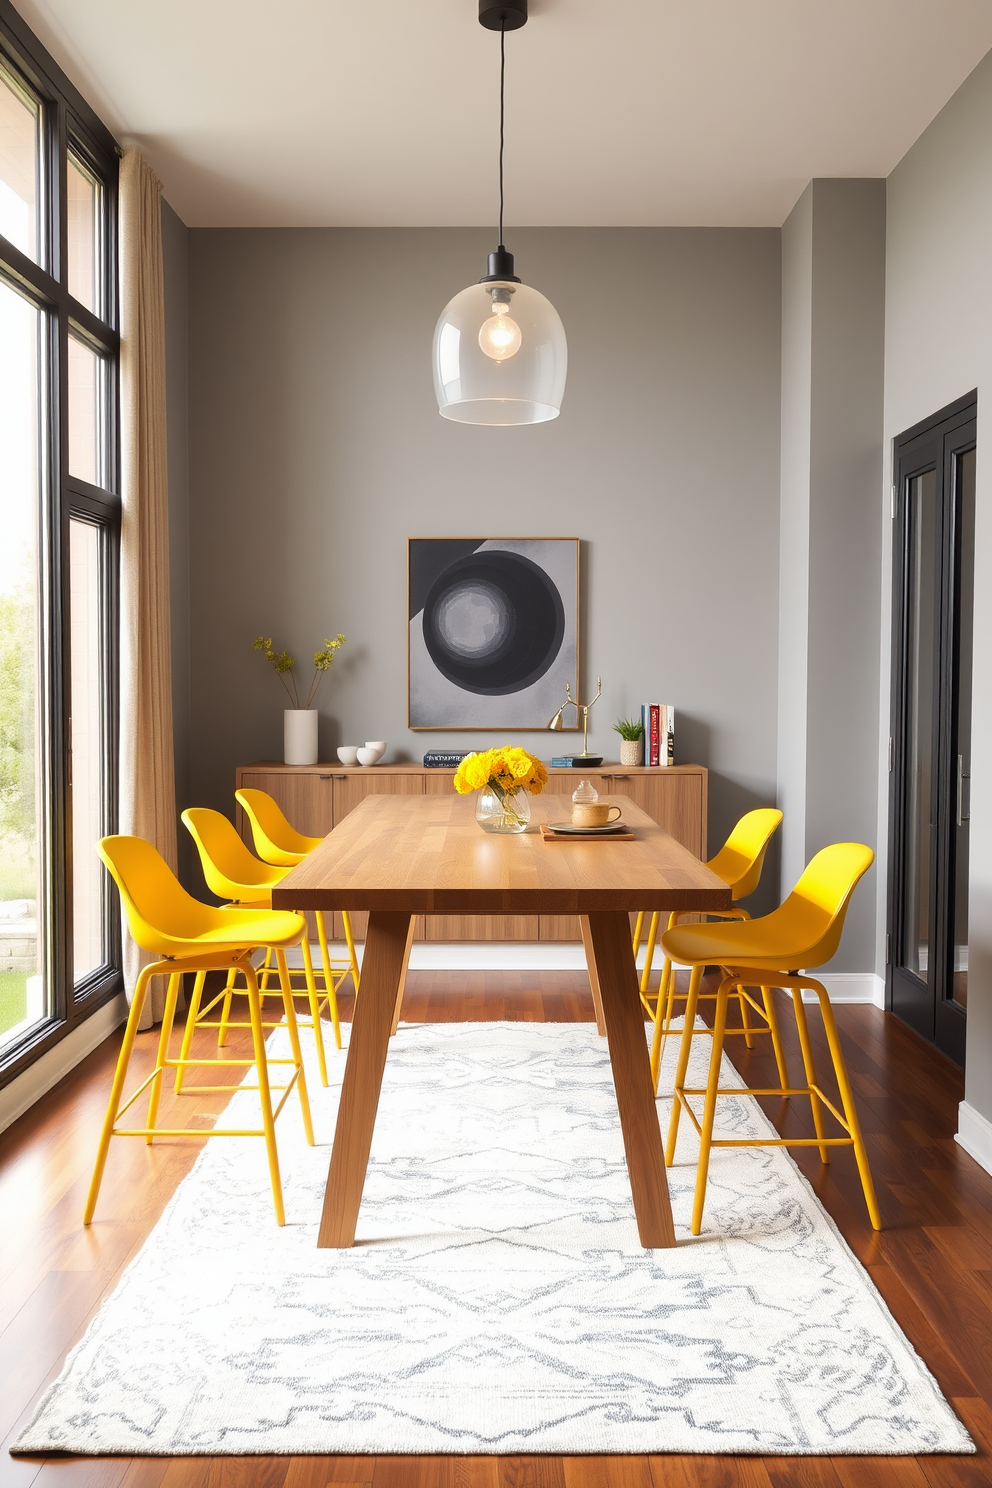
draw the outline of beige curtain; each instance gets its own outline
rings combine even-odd
[[[122,538],[121,543],[121,706],[119,831],[150,840],[176,871],[176,815],[171,680],[164,302],[160,182],[134,146],[126,148],[120,167],[119,208],[121,349]],[[125,980],[129,999],[145,956],[124,930]],[[166,982],[156,977],[141,1023],[142,1028],[161,1018]]]

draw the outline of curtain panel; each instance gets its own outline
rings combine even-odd
[[[129,146],[121,160],[119,194],[120,292],[121,462],[120,806],[120,832],[143,837],[155,845],[175,872],[177,852],[171,670],[164,285],[161,221],[161,184],[136,147]],[[124,928],[124,973],[129,1001],[145,956]],[[141,1023],[144,1028],[161,1019],[166,987],[165,979],[155,978]]]

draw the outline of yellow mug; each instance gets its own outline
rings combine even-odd
[[[618,821],[622,813],[621,807],[603,802],[574,802],[572,808],[572,824],[579,827],[601,827]]]

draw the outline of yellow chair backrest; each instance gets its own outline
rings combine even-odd
[[[773,808],[759,808],[746,813],[737,823],[724,845],[706,865],[731,888],[733,901],[747,897],[758,887],[768,843],[783,818],[783,812]]]
[[[236,791],[236,799],[247,815],[251,828],[256,852],[265,863],[293,867],[319,845],[322,838],[304,836],[292,826],[273,797],[266,792],[251,787]]]
[[[187,945],[217,928],[219,911],[201,903],[187,893],[155,847],[139,837],[115,835],[103,838],[98,845],[99,855],[118,886],[131,935],[140,947],[157,955],[174,955],[180,946]]]
[[[206,881],[212,892],[229,901],[247,903],[265,900],[273,887],[285,877],[288,869],[261,862],[246,847],[232,823],[220,813],[208,808],[189,808],[182,813],[182,819],[195,841]]]
[[[753,938],[747,954],[750,964],[768,964],[787,970],[807,969],[824,964],[834,955],[839,944],[850,898],[857,884],[875,859],[870,847],[857,843],[839,843],[823,848],[812,858],[789,896],[777,910],[745,926]]]

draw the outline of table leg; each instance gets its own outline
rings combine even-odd
[[[411,915],[402,971],[399,982],[391,1027],[391,1036],[396,1034],[400,1019],[405,988],[416,923],[416,918]]]
[[[369,917],[361,976],[361,991],[355,1002],[350,1040],[318,1238],[318,1248],[349,1248],[354,1242],[393,1015],[404,969],[411,918],[407,913],[372,911]]]
[[[580,916],[581,931],[592,995],[597,1029],[600,1036],[605,1036],[606,1029],[603,1014],[602,999],[595,957],[593,950],[589,922],[589,916]]]
[[[588,915],[593,955],[597,972],[639,1238],[645,1248],[670,1248],[676,1243],[660,1129],[651,1078],[645,1028],[627,913],[599,912]]]

